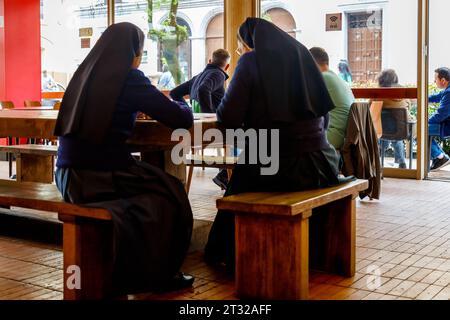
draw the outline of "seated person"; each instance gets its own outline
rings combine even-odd
[[[324,82],[323,78],[307,48],[273,24],[263,19],[249,17],[241,26],[238,33],[238,51],[242,54],[229,87],[217,111],[218,121],[227,129],[242,129],[257,133],[257,138],[261,139],[273,130],[279,133],[279,151],[273,154],[276,149],[263,140],[251,145],[266,144],[267,151],[277,158],[279,163],[277,172],[271,175],[262,174],[261,170],[266,167],[261,159],[255,164],[251,164],[247,161],[253,150],[247,142],[224,195],[228,196],[249,192],[281,192],[323,188],[339,184],[339,157],[335,149],[327,142],[326,133],[329,112],[335,107]],[[210,264],[225,264],[229,272],[234,272],[235,242],[234,215],[229,212],[219,211],[212,226],[205,251],[205,259]]]
[[[382,141],[382,153],[387,149],[390,143],[393,146],[394,150],[395,163],[399,165],[399,168],[403,169],[407,169],[406,162],[405,145],[403,140],[396,141]],[[384,88],[399,87],[399,80],[395,70],[391,69],[386,69],[379,75],[378,80],[379,87]],[[383,105],[383,109],[388,109],[403,108],[409,110],[411,105],[409,100],[405,99],[382,99]]]
[[[175,81],[171,72],[168,65],[164,65],[163,68],[163,72],[158,82],[158,89],[163,90],[170,90],[174,88],[175,86]]]
[[[435,82],[438,88],[443,90],[439,93],[431,96],[428,99],[430,103],[439,103],[439,107],[435,114],[429,119],[429,124],[443,124],[446,120],[450,118],[450,69],[445,67],[435,69]],[[450,164],[450,157],[446,154],[434,139],[431,146],[431,158],[432,162],[431,171],[436,171]]]
[[[176,101],[184,101],[184,96],[190,95],[191,104],[195,113],[216,113],[217,108],[221,101],[225,93],[225,82],[229,77],[226,72],[229,68],[230,56],[229,52],[223,49],[217,49],[214,53],[204,71],[187,82],[182,84],[170,92],[172,99]],[[212,181],[224,190],[225,190],[228,183],[228,177],[227,170],[223,169],[219,173]],[[233,155],[236,156],[237,149],[232,148]]]
[[[330,120],[329,127],[327,131],[327,137],[329,142],[338,150],[343,147],[346,134],[348,118],[351,106],[355,102],[355,98],[351,89],[347,83],[340,77],[329,69],[329,57],[326,51],[321,48],[315,47],[310,49],[310,51],[318,66],[320,71],[321,71],[328,91],[336,108],[329,112]]]
[[[64,96],[55,127],[55,136],[59,137],[59,145],[56,175],[56,183],[65,201],[78,204],[88,204],[106,209],[111,212],[113,223],[113,262],[112,279],[113,291],[118,295],[155,291],[172,290],[192,285],[194,278],[178,272],[189,249],[193,227],[193,216],[187,195],[181,182],[158,168],[134,159],[126,142],[132,134],[138,112],[142,112],[172,128],[190,128],[193,124],[193,115],[189,105],[170,101],[160,92],[138,68],[142,58],[145,35],[138,27],[129,23],[118,23],[108,27],[75,73]]]
[[[348,62],[345,60],[341,60],[339,64],[338,63],[339,76],[346,82],[347,82],[350,86],[353,81],[352,73],[351,72]]]
[[[214,51],[213,55],[205,69],[201,73],[190,80],[173,89],[170,93],[171,98],[176,101],[184,101],[184,96],[190,95],[191,104],[195,113],[216,113],[216,110],[222,99],[225,93],[225,82],[229,77],[226,72],[229,68],[230,56],[229,52],[223,49],[219,49]]]

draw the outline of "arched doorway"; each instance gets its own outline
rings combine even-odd
[[[206,33],[205,47],[206,51],[206,64],[207,64],[213,53],[216,49],[224,48],[224,32],[223,28],[224,24],[224,16],[222,12],[213,17],[210,21],[207,28]]]
[[[296,25],[295,21],[293,17],[287,10],[280,8],[274,8],[266,11],[265,16],[272,22],[284,31],[291,35],[291,36],[295,38],[296,36]]]

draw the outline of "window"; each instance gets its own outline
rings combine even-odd
[[[206,32],[206,63],[211,59],[213,52],[216,50],[224,47],[224,32],[223,28],[224,24],[224,17],[223,13],[219,13],[212,18],[209,22]]]
[[[42,88],[46,91],[61,91],[66,87],[73,74],[84,59],[107,26],[107,7],[104,1],[90,0],[62,0],[58,1],[50,0],[41,0],[41,41],[42,63],[42,70],[56,82],[58,86],[52,86],[52,88]]]
[[[263,16],[263,17],[272,22],[283,30],[288,33],[295,38],[296,36],[296,24],[294,19],[292,15],[286,10],[281,8],[276,8],[276,7],[266,11]]]
[[[151,79],[153,84],[158,86],[162,89],[170,89],[174,86],[188,80],[203,70],[208,60],[208,55],[219,46],[219,42],[211,42],[223,36],[223,22],[214,19],[223,12],[223,0],[154,0],[152,9],[148,7],[148,1],[138,0],[123,0],[119,4],[116,0],[115,16],[115,23],[125,21],[133,23],[140,27],[147,36],[144,49],[147,54],[147,61],[141,65],[140,69]],[[165,81],[171,77],[173,81]],[[210,28],[212,22],[215,28]],[[164,83],[159,82],[164,78]]]

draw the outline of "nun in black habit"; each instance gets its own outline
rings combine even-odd
[[[64,96],[55,129],[55,135],[59,137],[59,145],[56,175],[56,184],[67,202],[109,209],[113,218],[113,287],[116,295],[175,289],[193,285],[193,277],[179,273],[180,268],[189,248],[193,224],[193,216],[187,196],[180,181],[157,168],[142,162],[135,161],[126,143],[132,132],[138,112],[142,112],[172,128],[190,128],[194,122],[190,106],[180,103],[172,102],[156,89],[138,68],[142,55],[145,36],[139,28],[129,23],[120,23],[111,26],[106,30],[73,76]]]
[[[327,141],[326,132],[328,124],[328,113],[335,107],[329,95],[321,74],[307,48],[270,22],[256,18],[249,18],[241,26],[238,33],[239,50],[243,51],[228,89],[217,111],[218,120],[226,129],[278,129],[280,134],[279,149],[279,170],[275,175],[267,176],[260,174],[262,165],[238,164],[234,171],[225,195],[228,196],[246,192],[293,191],[322,188],[339,184],[339,158],[336,151]],[[235,247],[234,232],[234,216],[229,212],[219,211],[213,224],[205,251],[205,260],[210,263],[224,263],[229,271],[233,272]],[[240,157],[247,156],[248,143]]]

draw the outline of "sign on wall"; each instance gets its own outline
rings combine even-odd
[[[93,29],[92,27],[89,27],[85,28],[80,28],[79,31],[79,37],[92,37],[93,35]]]
[[[90,38],[81,38],[81,48],[90,48]]]
[[[342,13],[337,13],[335,14],[326,14],[326,31],[342,31]]]
[[[4,16],[0,16],[0,28],[4,28]]]

